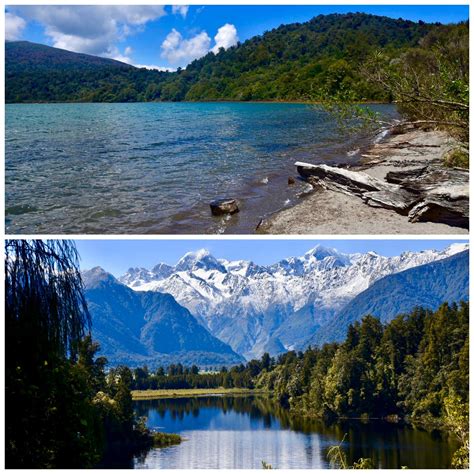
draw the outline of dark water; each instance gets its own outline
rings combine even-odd
[[[251,103],[140,103],[132,104],[6,104],[6,229],[8,233],[216,233],[224,232],[252,233],[262,216],[295,202],[305,185],[287,186],[287,177],[295,174],[295,160],[332,163],[356,161],[359,156],[355,151],[368,142],[360,136],[343,137],[327,113],[312,106],[299,104]],[[208,202],[217,197],[235,197],[241,201],[241,212],[228,220],[211,216]],[[375,109],[385,115],[394,115],[394,107],[376,104]]]
[[[372,458],[377,468],[399,468],[404,465],[413,468],[447,468],[456,446],[455,441],[442,435],[379,421],[364,423],[356,421],[326,425],[321,422],[289,417],[287,412],[266,397],[215,397],[207,397],[136,402],[136,409],[139,415],[148,417],[148,426],[160,431],[178,433],[187,439],[179,445],[167,448],[155,449],[135,458],[125,467],[146,468],[261,468],[262,459],[276,468],[328,468],[327,452],[329,447],[340,443],[345,436],[343,447],[350,463],[362,458]]]

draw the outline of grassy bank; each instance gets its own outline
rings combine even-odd
[[[156,432],[152,434],[153,438],[153,447],[166,447],[179,444],[181,443],[183,439],[180,435],[171,433]]]
[[[222,388],[190,389],[170,389],[148,390],[136,390],[132,391],[132,396],[133,400],[147,400],[165,398],[177,398],[190,397],[214,395],[247,395],[269,393],[265,390],[261,390],[241,388]]]

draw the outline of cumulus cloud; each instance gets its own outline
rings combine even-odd
[[[24,20],[35,20],[44,26],[45,34],[51,38],[53,46],[73,51],[112,57],[117,55],[115,44],[142,29],[148,22],[156,20],[166,14],[163,6],[136,6],[120,5],[116,6],[102,5],[89,6],[85,5],[68,6],[62,5],[44,5],[40,6],[15,6],[15,13]]]
[[[132,64],[133,62],[131,56],[133,52],[132,48],[130,47],[126,47],[123,53],[116,47],[111,47],[106,55],[108,57],[115,60],[123,62],[128,64]]]
[[[161,46],[161,57],[165,58],[170,64],[185,66],[195,59],[205,56],[210,51],[217,53],[221,47],[226,49],[236,44],[239,40],[236,27],[232,24],[227,23],[218,29],[217,33],[214,38],[215,46],[211,49],[211,40],[208,34],[204,31],[185,40],[180,32],[174,29],[167,35]]]
[[[179,15],[180,15],[184,18],[186,18],[189,8],[189,6],[185,5],[176,5],[172,6],[172,14]]]
[[[211,43],[211,39],[205,31],[202,32],[188,39],[184,39],[180,32],[173,28],[171,32],[167,36],[160,47],[162,51],[161,56],[167,60],[170,64],[179,65],[185,65],[193,60],[201,57],[208,53]]]
[[[215,46],[211,50],[216,54],[218,53],[220,48],[228,49],[230,47],[236,45],[239,40],[236,27],[232,24],[227,23],[219,28],[214,38],[215,42]]]
[[[21,38],[22,32],[26,25],[26,21],[21,17],[9,12],[6,12],[5,17],[5,38],[8,40],[17,40]]]

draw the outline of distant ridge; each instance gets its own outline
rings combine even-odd
[[[82,53],[78,53],[41,44],[25,41],[7,41],[6,45],[7,59],[9,72],[21,72],[30,73],[34,71],[45,70],[49,71],[56,70],[81,69],[85,70],[92,67],[97,68],[134,68],[134,66],[115,60]]]
[[[387,276],[377,281],[371,286],[353,299],[328,323],[317,329],[316,333],[306,343],[310,345],[319,346],[326,342],[340,341],[345,338],[348,326],[369,314],[379,318],[383,322],[388,322],[399,314],[408,313],[416,306],[434,310],[444,302],[451,303],[469,300],[469,251],[464,251],[450,257]]]

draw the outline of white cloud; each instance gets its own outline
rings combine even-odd
[[[86,5],[75,6],[53,5],[43,5],[41,6],[14,6],[15,12],[25,20],[34,20],[43,25],[45,34],[51,38],[53,46],[73,51],[112,57],[117,54],[115,43],[139,31],[149,22],[155,20],[166,14],[163,6],[131,6],[121,5],[117,6],[101,5],[90,6]]]
[[[185,66],[195,59],[205,56],[210,51],[217,53],[221,47],[226,49],[236,44],[239,40],[236,27],[232,24],[227,23],[219,28],[214,38],[215,46],[210,50],[211,40],[208,34],[204,31],[188,39],[184,39],[181,33],[173,28],[161,45],[161,57],[166,59],[171,64]]]
[[[106,57],[129,64],[130,64],[134,63],[131,57],[132,52],[132,48],[129,47],[125,48],[124,52],[122,54],[119,49],[115,47],[112,47],[106,55]]]
[[[236,27],[232,24],[227,23],[219,28],[217,33],[214,38],[215,42],[215,46],[211,50],[216,54],[218,53],[220,48],[228,49],[230,47],[236,45],[239,40]]]
[[[208,54],[211,40],[207,33],[204,31],[188,39],[183,38],[180,32],[173,28],[171,32],[166,37],[161,46],[162,51],[161,56],[167,60],[171,64],[184,66],[188,64],[193,60]]]
[[[182,16],[184,18],[186,18],[189,8],[189,6],[185,5],[175,5],[173,6],[172,7],[172,14],[178,15],[178,14]]]
[[[5,38],[8,40],[17,40],[21,38],[22,32],[26,25],[26,21],[21,17],[9,12],[5,12]]]

